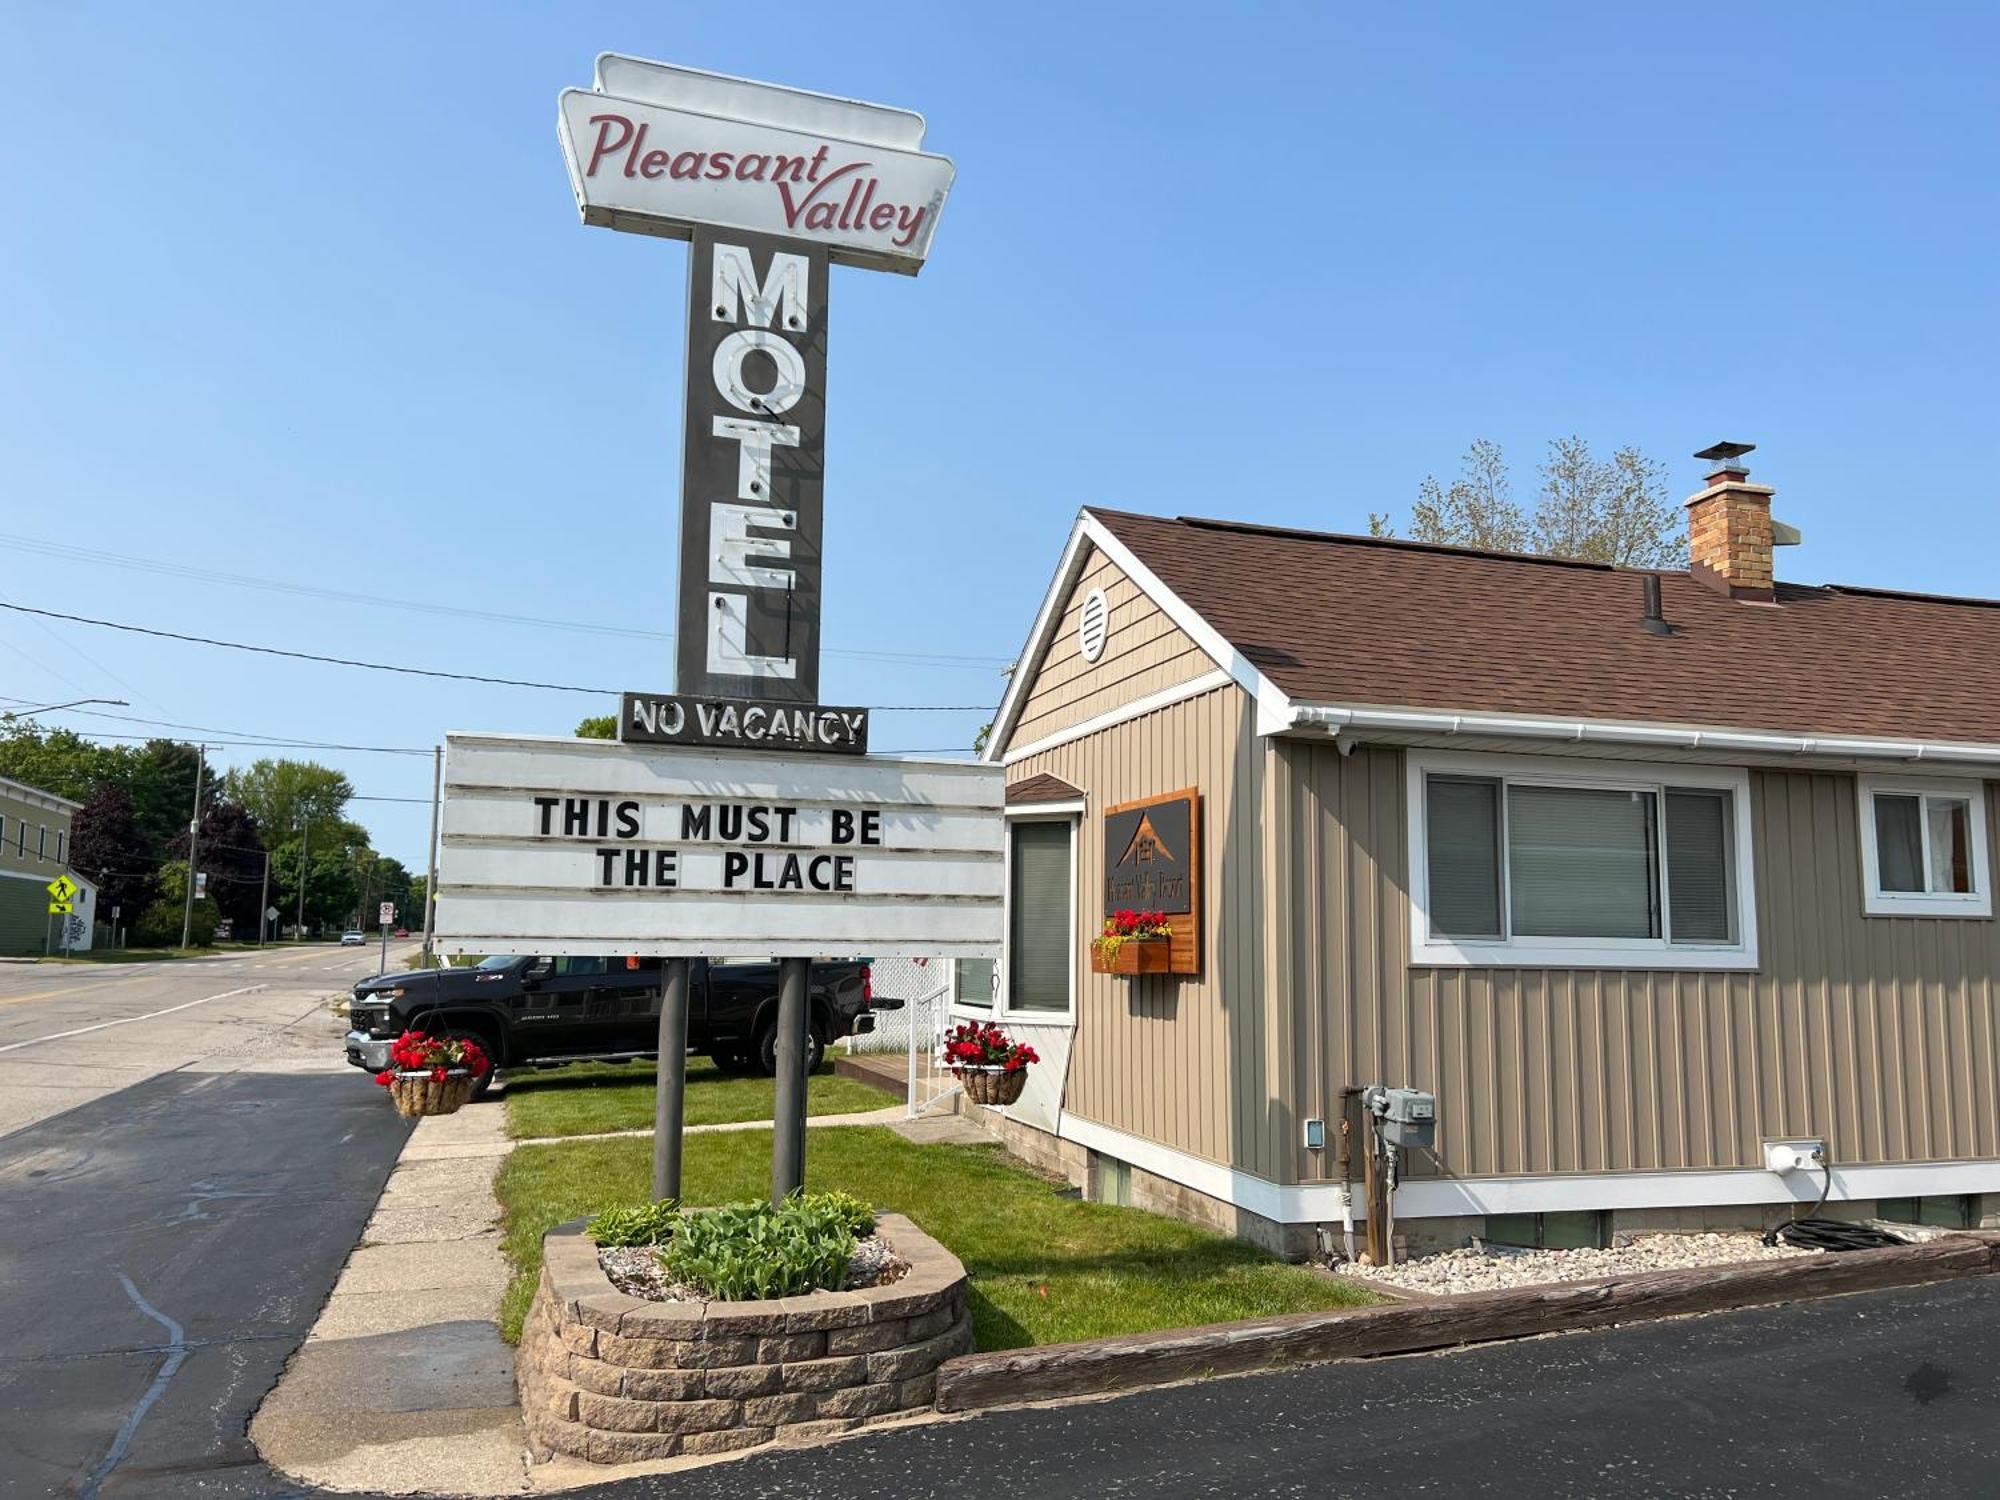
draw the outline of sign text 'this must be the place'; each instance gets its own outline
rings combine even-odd
[[[684,844],[721,845],[720,890],[845,893],[855,891],[855,850],[882,846],[884,838],[879,808],[804,809],[791,805],[750,802],[712,802],[658,806],[656,815],[674,827],[676,806],[678,839]],[[595,884],[601,888],[681,889],[683,872],[680,848],[614,842],[644,838],[647,808],[637,799],[535,796],[537,834],[544,838],[593,841]]]

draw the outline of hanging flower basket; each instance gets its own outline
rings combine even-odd
[[[433,1037],[421,1031],[406,1031],[390,1048],[391,1067],[376,1074],[376,1082],[388,1090],[398,1114],[406,1118],[453,1114],[469,1101],[480,1079],[491,1071],[491,1063],[478,1043],[470,1038]]]
[[[1018,1101],[1025,1087],[1027,1073],[1025,1068],[1011,1070],[997,1066],[980,1066],[956,1070],[967,1098],[982,1105],[1008,1106]]]
[[[469,1102],[476,1083],[474,1075],[468,1070],[447,1070],[444,1078],[438,1079],[433,1071],[414,1071],[394,1073],[386,1085],[398,1114],[406,1118],[453,1114]]]
[[[961,1085],[968,1099],[976,1103],[1004,1106],[1017,1102],[1025,1086],[1028,1067],[1040,1060],[1033,1047],[1014,1041],[992,1023],[966,1022],[956,1026],[946,1040],[942,1059]]]

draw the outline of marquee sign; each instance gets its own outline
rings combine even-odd
[[[1165,913],[1171,926],[1169,973],[1199,973],[1202,879],[1198,791],[1191,788],[1160,796],[1114,805],[1105,810],[1103,832],[1103,912],[1106,917],[1123,910]]]
[[[559,129],[570,177],[584,223],[684,239],[698,226],[779,235],[820,245],[839,263],[916,274],[926,257],[956,170],[949,158],[922,152],[923,118],[903,111],[607,54],[599,60],[595,88],[566,90],[559,97]]]
[[[448,734],[436,928],[443,951],[732,958],[859,956],[997,958],[1002,930],[1004,768],[976,763],[892,759],[772,758],[730,751],[624,745],[604,741]]]

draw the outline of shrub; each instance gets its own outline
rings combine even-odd
[[[174,947],[180,943],[186,911],[183,899],[169,899],[162,897],[149,904],[131,930],[130,941],[136,947]],[[218,918],[217,908],[211,900],[204,898],[194,903],[190,933],[192,946],[205,947],[212,944]]]
[[[643,1205],[616,1207],[601,1212],[592,1219],[586,1228],[586,1234],[602,1249],[663,1244],[671,1239],[679,1215],[677,1203],[670,1199]]]
[[[680,1217],[672,1237],[660,1253],[661,1264],[673,1280],[695,1287],[708,1296],[727,1301],[767,1299],[843,1287],[855,1246],[850,1207],[825,1201],[831,1195],[795,1196],[776,1206],[766,1202],[740,1203]]]

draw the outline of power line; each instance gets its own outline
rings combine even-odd
[[[294,737],[278,736],[211,726],[204,726],[77,708],[64,708],[62,712],[123,722],[200,733],[206,735],[235,736],[233,740],[207,742],[238,744],[268,740],[274,747],[291,748],[308,747],[314,744]],[[377,752],[428,756],[434,753],[430,747],[353,746],[321,744],[317,748],[366,750]],[[85,730],[99,738],[155,738],[151,736],[120,736],[109,733]],[[0,697],[0,702],[17,703],[31,701],[11,697]]]
[[[621,690],[465,673],[365,661],[225,640],[71,614],[0,600],[0,609],[147,636],[283,658],[411,676],[617,698]],[[875,712],[987,712],[989,705],[888,705],[874,707]]]
[[[414,612],[590,634],[670,642],[675,638],[672,632],[523,615],[374,595],[255,577],[130,556],[27,537],[0,535],[0,547],[192,580],[366,605],[372,609],[385,607]],[[982,670],[1005,668],[1007,658],[825,647],[822,654],[898,663]]]

